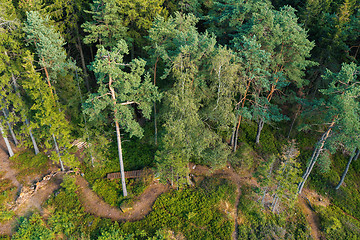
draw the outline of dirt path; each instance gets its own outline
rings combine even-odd
[[[123,212],[118,208],[112,206],[103,201],[98,195],[91,190],[87,182],[84,178],[80,176],[76,176],[76,183],[78,184],[80,192],[79,193],[81,202],[82,202],[86,212],[102,217],[109,218],[113,220],[120,221],[136,221],[142,219],[152,210],[152,206],[158,196],[165,192],[169,189],[169,186],[157,183],[152,183],[140,196],[135,202],[131,210]]]
[[[312,212],[312,210],[308,204],[307,200],[300,196],[299,195],[298,199],[301,208],[306,217],[306,219],[311,228],[311,235],[314,240],[320,240],[321,238],[320,226],[320,222],[319,218],[313,210]]]

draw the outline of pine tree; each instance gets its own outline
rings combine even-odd
[[[341,145],[350,151],[358,147],[360,143],[359,132],[360,127],[359,122],[359,104],[360,90],[358,77],[359,73],[359,67],[353,63],[349,64],[343,64],[342,68],[339,73],[333,73],[328,70],[323,78],[331,83],[327,89],[322,89],[321,92],[327,99],[320,101],[314,106],[311,108],[320,110],[323,114],[324,125],[326,125],[326,130],[322,135],[320,139],[317,143],[301,181],[298,186],[298,193],[301,193],[305,183],[320,155],[327,149],[333,154],[339,147]]]
[[[215,77],[209,75],[214,65],[210,64],[211,60],[215,53],[215,38],[207,33],[200,34],[195,26],[198,20],[193,14],[187,14],[175,13],[175,16],[166,20],[160,17],[155,21],[153,26],[150,30],[150,40],[154,47],[155,51],[164,63],[166,67],[162,78],[172,80],[170,90],[166,91],[163,104],[167,107],[163,114],[165,134],[162,139],[162,143],[156,157],[160,174],[165,178],[171,179],[172,184],[178,185],[186,182],[190,183],[188,175],[188,165],[191,158],[200,160],[215,167],[223,165],[229,153],[228,149],[217,134],[211,130],[210,124],[205,122],[210,109],[201,109],[203,102],[205,106],[209,98],[216,98],[213,94],[217,91],[214,87],[215,84],[210,84],[206,79],[219,83],[218,72]],[[219,112],[224,106],[218,106]],[[212,90],[209,89],[209,85],[212,85]]]
[[[123,195],[127,197],[127,192],[125,180],[120,130],[120,126],[122,128],[132,136],[142,137],[143,131],[139,124],[135,121],[133,105],[137,105],[138,109],[140,109],[145,117],[149,119],[152,108],[152,103],[160,98],[156,88],[151,82],[149,75],[146,74],[143,80],[145,61],[139,59],[135,59],[129,63],[123,62],[124,54],[129,54],[125,40],[120,40],[118,44],[109,51],[102,47],[99,48],[95,61],[92,64],[92,69],[97,76],[99,86],[98,93],[92,94],[86,102],[85,113],[89,115],[91,120],[96,120],[97,116],[104,114],[103,112],[106,108],[110,108],[113,119],[115,123],[121,176]]]

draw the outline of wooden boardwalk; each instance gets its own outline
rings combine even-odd
[[[125,178],[139,178],[145,175],[147,175],[149,174],[149,170],[137,170],[133,171],[125,171]],[[121,178],[121,172],[117,172],[115,173],[111,173],[107,174],[107,178],[111,180],[112,179],[117,179]]]

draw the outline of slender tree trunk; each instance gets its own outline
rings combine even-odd
[[[157,144],[157,134],[158,136],[157,129],[157,124],[156,107],[156,102],[154,102],[154,141],[156,146]],[[156,77],[157,65],[159,58],[160,57],[157,57],[154,67],[154,86],[156,86]]]
[[[84,124],[85,128],[86,138],[89,145],[88,146],[91,158],[92,167],[94,167],[94,158],[92,153],[92,149],[89,137],[89,132],[87,127],[87,123],[85,113],[82,111],[83,116],[84,120]],[[79,82],[77,70],[75,70],[75,71],[77,82],[78,89],[80,97],[81,103],[82,104],[83,104],[83,100],[81,92],[81,90]]]
[[[79,51],[81,60],[82,67],[84,75],[85,82],[86,86],[88,92],[90,92],[89,77],[87,71],[87,69],[84,56],[82,47],[81,42],[79,35],[77,37],[77,43],[76,45]]]
[[[9,142],[7,136],[6,138],[5,134],[3,130],[3,128],[0,122],[0,131],[3,137],[8,150],[9,155],[10,157],[14,156],[14,153]]]
[[[263,118],[262,120],[261,118],[258,124],[258,127],[257,132],[256,139],[255,143],[258,144],[259,144],[261,132],[263,128],[264,124]]]
[[[297,110],[297,111],[291,124],[291,126],[289,130],[289,132],[287,138],[289,139],[291,132],[293,128],[295,122],[297,118],[297,117],[301,110],[301,105]]]
[[[238,134],[239,129],[242,119],[242,115],[239,115],[238,120],[237,127],[236,125],[235,133],[233,133],[234,138],[233,141],[233,152],[235,152],[237,148]],[[245,105],[245,103],[247,95],[251,82],[249,79],[244,95],[244,96],[240,101],[238,104],[242,103],[241,104],[241,108],[243,108]],[[237,108],[238,110],[238,107]]]
[[[335,189],[338,190],[344,181],[346,175],[348,171],[350,165],[353,160],[355,161],[359,157],[360,151],[360,149],[357,149],[356,155],[354,157],[354,153],[351,155],[345,169],[339,182]],[[355,153],[355,150],[354,151]]]
[[[65,170],[64,167],[63,163],[61,159],[61,156],[59,148],[57,143],[56,138],[54,134],[52,134],[52,135],[54,142],[56,151],[59,157],[59,161],[61,166],[61,170],[63,171]]]
[[[16,138],[15,133],[14,133],[10,123],[9,121],[6,121],[7,124],[13,140],[16,147],[18,144],[18,142]],[[7,120],[8,116],[5,109],[3,108],[2,107],[2,111],[3,113],[5,118],[6,118]]]
[[[302,178],[304,179],[299,183],[298,188],[298,194],[300,194],[301,193],[305,183],[313,168],[318,158],[329,135],[333,126],[334,126],[337,115],[333,120],[326,132],[323,134],[316,147],[314,151],[310,160],[310,163],[305,172]]]
[[[39,150],[35,139],[32,133],[32,130],[29,123],[28,119],[27,119],[24,114],[22,117],[25,119],[25,124],[27,125],[30,137],[33,144],[34,150],[36,156],[39,152]],[[12,72],[12,77],[14,88],[15,91],[20,101],[21,97],[21,96],[18,90],[17,91],[18,86],[16,80],[16,79],[13,73]]]
[[[118,145],[118,151],[120,167],[121,174],[121,178],[123,193],[124,197],[126,197],[128,195],[126,187],[125,176],[123,163],[123,159],[122,152],[121,143],[120,128],[117,120],[115,120],[116,130]]]
[[[121,139],[119,123],[118,123],[116,115],[117,114],[116,103],[116,99],[115,92],[112,86],[111,87],[112,81],[112,79],[109,75],[109,87],[111,94],[113,102],[114,108],[114,119],[116,128],[116,132],[118,145],[118,151],[120,167],[121,174],[121,178],[123,193],[124,197],[128,196],[126,186],[124,169],[123,162],[122,150],[121,143]]]
[[[264,190],[264,191],[261,201],[261,203],[264,207],[265,199],[266,195],[268,187],[267,186]]]
[[[25,118],[25,122],[28,127],[29,132],[31,140],[32,140],[33,145],[35,153],[36,156],[39,152],[39,150],[35,139],[32,133],[32,130],[30,126],[29,127],[29,123],[28,119]]]

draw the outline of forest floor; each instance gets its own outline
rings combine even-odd
[[[150,184],[140,196],[136,197],[131,207],[126,209],[122,209],[109,205],[94,192],[90,188],[88,183],[81,175],[76,175],[76,183],[79,187],[78,194],[86,212],[93,214],[100,217],[109,218],[116,221],[135,221],[140,220],[151,212],[153,204],[160,195],[170,189],[169,185],[161,184],[155,181]],[[17,223],[17,217],[26,216],[35,211],[43,214],[42,204],[50,197],[53,192],[60,188],[64,174],[60,173],[40,187],[28,198],[15,208],[15,215],[12,220],[4,223],[0,223],[0,235],[11,235],[16,227]],[[233,211],[235,230],[232,235],[232,239],[238,240],[237,231],[239,222],[237,210],[241,193],[242,186],[247,185],[258,186],[256,180],[250,175],[238,174],[230,165],[223,169],[217,170],[212,170],[205,166],[191,164],[190,167],[192,176],[196,182],[207,176],[222,178],[232,181],[236,186],[236,192],[235,205]],[[3,139],[1,137],[0,142],[0,170],[5,173],[3,177],[11,180],[12,183],[17,189],[18,196],[23,187],[16,178],[16,172],[10,165],[6,147]],[[315,212],[310,207],[306,199],[299,197],[300,205],[311,228],[311,234],[314,239],[321,239],[320,224],[319,219]],[[313,204],[326,206],[329,205],[329,200],[308,190],[304,190],[304,194],[310,199]]]
[[[323,239],[320,229],[320,220],[313,208],[314,205],[326,207],[330,205],[330,200],[327,198],[320,195],[314,191],[308,189],[304,189],[301,195],[299,195],[298,199],[301,208],[306,217],[306,219],[311,228],[311,235],[314,240],[318,240]],[[309,202],[309,200],[312,205],[310,207]]]
[[[135,221],[143,218],[152,210],[152,206],[158,196],[170,189],[168,185],[164,185],[154,181],[154,182],[150,184],[140,196],[136,198],[132,207],[123,212],[121,209],[111,206],[102,200],[96,193],[91,190],[87,181],[82,176],[76,176],[76,183],[79,187],[79,191],[78,193],[86,211],[97,216],[119,221]],[[60,172],[53,178],[35,190],[31,196],[27,198],[14,208],[15,215],[12,220],[0,224],[0,235],[11,235],[16,227],[17,223],[17,217],[26,216],[35,211],[43,214],[42,204],[50,197],[53,192],[60,188],[64,174]],[[0,142],[0,170],[6,173],[3,177],[11,180],[13,185],[17,187],[17,193],[15,198],[17,198],[23,187],[16,178],[17,172],[11,168],[5,143],[1,137]]]
[[[239,200],[241,195],[241,186],[247,185],[258,186],[258,184],[254,178],[250,174],[241,176],[231,167],[230,163],[226,168],[214,171],[209,168],[205,166],[199,165],[190,164],[191,173],[197,178],[202,178],[204,176],[209,176],[228,179],[233,182],[236,186],[236,195],[234,208],[234,231],[232,234],[232,239],[237,240],[238,238],[237,234],[239,222],[238,211]],[[194,180],[199,181],[199,179]]]

